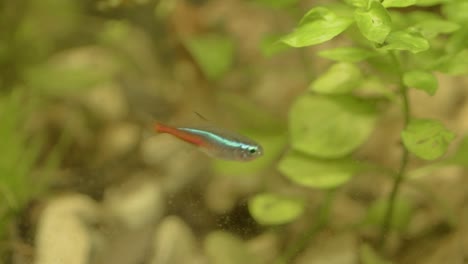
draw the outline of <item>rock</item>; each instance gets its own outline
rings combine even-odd
[[[231,210],[236,204],[238,200],[249,194],[254,193],[262,182],[260,177],[242,177],[222,175],[211,179],[206,187],[205,196],[205,203],[210,210],[216,213],[222,214]]]
[[[208,165],[207,160],[208,160],[205,154],[199,152],[195,147],[189,146],[190,148],[183,149],[174,154],[171,158],[167,160],[166,165],[166,169],[165,176],[163,180],[163,186],[166,193],[171,194],[176,193],[195,180],[197,177],[202,176],[201,173]]]
[[[102,133],[98,152],[98,161],[105,161],[115,159],[121,157],[129,152],[135,148],[139,140],[140,134],[139,127],[131,123],[122,122],[114,124],[105,129]]]
[[[172,194],[179,191],[193,180],[195,176],[199,175],[200,171],[206,167],[208,158],[195,147],[172,136],[167,134],[158,134],[158,135],[146,138],[143,142],[141,146],[140,152],[145,163],[154,166],[158,166],[164,176],[162,183],[165,193]]]
[[[109,263],[118,264],[124,264],[143,263],[150,252],[151,248],[152,235],[154,228],[154,224],[160,219],[164,212],[165,208],[164,196],[161,190],[159,183],[145,175],[136,174],[129,178],[129,180],[121,184],[111,187],[105,192],[103,203],[104,210],[107,216],[103,225],[103,233],[105,233],[105,241],[100,251],[96,253],[96,264],[105,264]]]
[[[98,208],[94,201],[86,196],[77,194],[71,194],[64,196],[55,198],[48,202],[39,220],[36,238],[36,264],[83,264],[90,263],[90,259],[93,248],[93,232],[90,227],[98,218]]]
[[[220,213],[220,214],[228,212],[233,208],[237,201],[238,195],[237,189],[231,180],[227,177],[214,177],[208,184],[205,193],[204,197],[205,203],[210,210],[216,213]]]
[[[182,149],[186,148],[186,143],[182,142],[170,135],[166,134],[158,134],[158,135],[146,137],[142,142],[140,152],[143,160],[146,164],[151,165],[160,165],[166,162],[167,160],[172,158],[176,153]]]
[[[367,209],[364,204],[361,203],[354,199],[350,198],[348,194],[342,191],[336,193],[334,205],[331,209],[330,215],[329,219],[330,219],[329,225],[338,230],[345,229],[356,224],[357,223],[361,222],[363,218],[367,213]]]
[[[204,250],[209,260],[209,264],[251,264],[258,263],[258,261],[252,253],[248,249],[245,243],[239,238],[234,235],[227,232],[221,231],[214,231],[207,235],[204,241]]]
[[[107,223],[101,228],[105,236],[105,239],[98,251],[95,252],[93,264],[125,264],[146,263],[145,261],[151,249],[152,234],[153,232],[152,226],[144,226],[137,229],[130,229],[122,225],[114,225]]]
[[[197,249],[196,238],[188,226],[179,218],[175,216],[168,216],[161,222],[155,234],[153,242],[154,243],[153,250],[153,256],[149,263],[154,264],[189,264],[202,263],[203,259],[199,254]]]
[[[152,179],[137,177],[135,177],[127,182],[118,186],[115,186],[106,191],[104,201],[104,206],[110,217],[117,220],[117,222],[122,223],[126,228],[133,229],[141,228],[157,220],[163,215],[165,208],[164,196],[160,184]]]
[[[83,102],[88,109],[97,117],[102,120],[107,121],[114,121],[123,119],[127,114],[129,110],[128,104],[120,88],[117,84],[112,82],[101,84],[89,90],[89,92],[83,97]]]
[[[324,263],[331,264],[351,264],[358,263],[358,256],[356,246],[357,242],[355,237],[351,234],[342,233],[334,236],[319,236],[314,239],[304,253],[300,255],[295,263],[300,264],[320,264]]]
[[[260,263],[265,264],[274,263],[277,258],[279,254],[278,250],[279,246],[279,241],[277,235],[272,232],[267,232],[259,235],[248,241],[247,244],[248,250],[256,256]]]

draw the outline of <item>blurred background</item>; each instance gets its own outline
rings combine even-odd
[[[0,263],[74,264],[95,263],[127,264],[134,263],[273,263],[291,247],[317,217],[320,205],[329,193],[296,186],[277,171],[276,164],[288,146],[288,111],[296,97],[304,92],[311,81],[330,63],[313,55],[320,49],[347,41],[340,38],[319,48],[293,49],[281,52],[282,47],[268,46],[277,37],[292,30],[302,15],[310,8],[318,5],[317,1],[215,0],[0,0]],[[454,166],[435,170],[421,180],[417,176],[401,190],[412,203],[399,210],[401,225],[405,233],[390,240],[390,250],[396,253],[396,263],[468,263],[468,230],[466,224],[454,225],[468,221],[466,170]],[[370,174],[359,175],[334,194],[334,201],[325,228],[321,224],[312,230],[315,239],[307,242],[293,263],[360,263],[362,254],[373,255],[360,243],[377,232],[367,213],[372,202],[389,194],[391,179]],[[156,135],[151,128],[155,120],[178,126],[189,126],[208,122],[246,135],[261,142],[265,149],[265,156],[251,163],[224,162],[211,159],[187,144],[167,135]],[[467,77],[440,77],[438,94],[433,98],[417,91],[411,94],[414,115],[439,118],[458,135],[468,130]],[[249,197],[266,189],[299,196],[307,200],[307,209],[302,218],[288,225],[269,227],[259,225],[251,216],[247,207]],[[399,109],[396,105],[384,114],[371,137],[357,155],[396,168],[400,158],[399,132],[402,124]],[[202,114],[208,121],[202,119],[194,112]]]

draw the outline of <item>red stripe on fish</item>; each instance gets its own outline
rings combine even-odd
[[[201,137],[185,131],[180,130],[176,128],[159,123],[156,123],[154,128],[156,132],[161,133],[165,133],[170,134],[189,143],[199,146],[205,145],[204,144],[204,139]]]

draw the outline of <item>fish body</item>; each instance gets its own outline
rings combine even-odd
[[[182,140],[197,146],[204,152],[213,157],[229,160],[244,161],[250,161],[263,155],[263,149],[260,144],[244,136],[234,133],[215,128],[201,128],[179,127],[172,127],[157,122],[155,126],[155,131],[159,133],[168,133]]]

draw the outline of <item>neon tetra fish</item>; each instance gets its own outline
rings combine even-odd
[[[222,159],[240,161],[250,161],[263,155],[263,148],[256,142],[244,136],[214,128],[207,128],[207,129],[183,127],[179,128],[168,126],[157,122],[154,127],[155,131],[159,133],[167,133],[187,142],[197,146],[204,152],[213,157]]]

